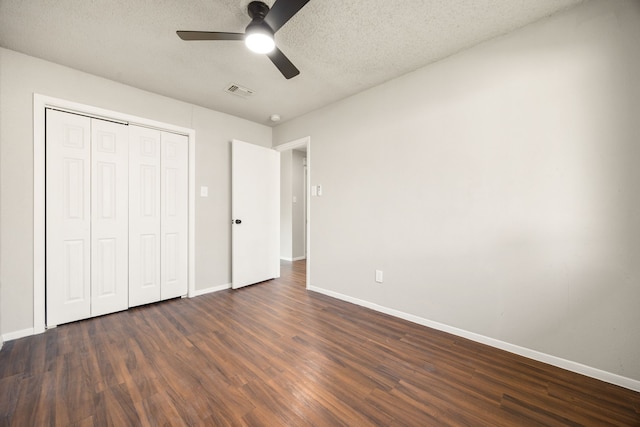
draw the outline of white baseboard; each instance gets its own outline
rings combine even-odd
[[[2,335],[3,342],[5,342],[21,338],[28,336],[35,335],[34,328],[28,328],[21,330],[7,333]],[[211,287],[204,289],[199,289],[195,290],[191,297],[194,297],[223,290],[230,289],[232,284],[224,284],[220,285]],[[50,329],[56,326],[48,326],[49,330]],[[2,348],[2,344],[0,344],[0,349]]]
[[[282,260],[291,262],[296,261],[302,260],[306,259],[306,256],[300,256],[302,257],[289,258],[283,257],[279,258]]]
[[[538,361],[616,385],[632,390],[640,392],[640,381],[622,376],[558,357],[478,334],[406,313],[370,302],[314,286],[309,286],[308,289],[316,292],[361,306],[415,323],[497,348]]]
[[[232,288],[230,283],[227,284],[225,284],[211,287],[203,289],[198,289],[194,290],[194,291],[190,297],[195,297],[210,293],[216,292]]]
[[[21,330],[7,333],[2,335],[3,341],[5,342],[21,338],[28,336],[34,335],[34,328],[28,328]]]

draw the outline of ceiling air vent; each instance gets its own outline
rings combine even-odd
[[[228,92],[243,98],[248,98],[254,94],[254,91],[245,87],[239,85],[234,83],[229,83],[226,88],[225,90]]]

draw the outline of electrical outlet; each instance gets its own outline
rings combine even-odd
[[[375,273],[375,281],[378,283],[383,283],[383,271],[380,270],[376,270]]]

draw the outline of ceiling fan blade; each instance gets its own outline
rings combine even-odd
[[[189,41],[204,40],[244,40],[245,35],[242,33],[216,32],[198,31],[176,31],[177,35],[183,40]]]
[[[286,79],[290,79],[301,73],[286,56],[276,47],[272,52],[267,54],[268,57],[279,70],[283,75]]]
[[[273,5],[267,14],[264,20],[271,28],[275,32],[277,31],[303,7],[307,4],[309,0],[277,0]]]

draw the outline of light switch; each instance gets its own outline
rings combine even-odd
[[[375,281],[378,283],[383,283],[383,271],[379,270],[375,270]]]
[[[322,196],[322,187],[323,186],[319,185],[317,187],[317,196]]]
[[[297,197],[295,196],[293,196],[293,203],[297,203]]]
[[[200,191],[200,196],[203,197],[208,197],[208,187],[206,186],[201,186]]]
[[[318,195],[317,192],[317,186],[311,186],[311,194],[312,196],[316,196]]]

